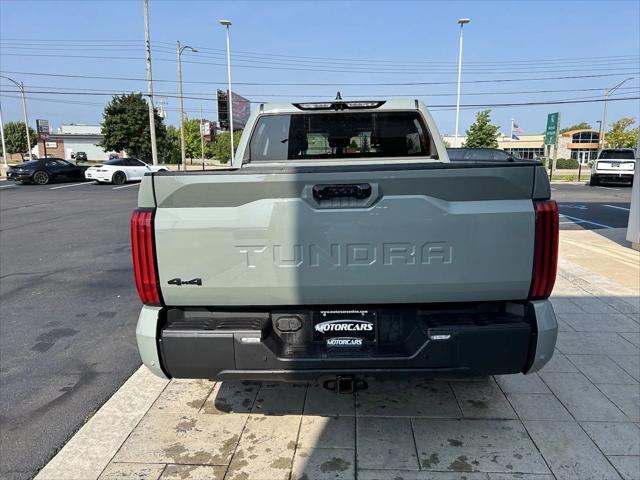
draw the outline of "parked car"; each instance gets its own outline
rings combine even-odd
[[[451,162],[432,117],[424,105],[414,99],[364,102],[344,101],[291,104],[264,104],[250,115],[231,168],[200,172],[159,172],[143,177],[131,227],[135,281],[143,305],[137,324],[137,344],[144,364],[161,377],[254,380],[321,380],[326,387],[341,391],[364,385],[363,376],[484,375],[536,372],[551,359],[556,342],[557,322],[549,297],[555,281],[558,237],[558,212],[544,167],[537,162],[513,158],[513,162],[482,157],[465,162]]]
[[[79,166],[60,158],[53,157],[49,158],[28,161],[9,167],[6,179],[24,183],[32,183],[44,185],[57,180],[84,180],[84,167]]]
[[[635,170],[636,154],[635,150],[630,148],[622,148],[618,149],[609,148],[600,150],[596,159],[592,164],[591,169],[590,185],[595,186],[599,185],[602,181],[619,181],[633,183]]]
[[[447,148],[447,151],[450,161],[513,161],[520,158],[504,150],[492,148],[465,148]]]
[[[140,180],[144,177],[145,173],[150,172],[166,171],[166,167],[149,165],[139,159],[131,158],[118,158],[109,160],[102,164],[97,164],[86,169],[85,174],[85,179],[105,183],[111,183],[121,185],[129,181]]]
[[[80,151],[71,156],[76,162],[83,161],[87,161],[87,156],[85,152]]]
[[[118,154],[116,153],[110,153],[108,158],[111,160],[111,159],[115,159],[119,158]]]

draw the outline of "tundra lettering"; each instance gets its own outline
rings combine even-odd
[[[442,241],[432,241],[420,245],[404,242],[384,243],[378,246],[363,243],[357,244],[331,244],[327,249],[313,243],[307,246],[300,244],[286,245],[236,245],[237,251],[244,257],[246,267],[255,268],[260,264],[272,260],[274,266],[283,268],[308,266],[315,267],[332,266],[336,267],[345,266],[369,266],[379,263],[386,265],[428,265],[435,264],[450,265],[453,260],[453,247]]]

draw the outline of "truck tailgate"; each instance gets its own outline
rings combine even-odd
[[[144,180],[152,180],[156,205],[155,238],[161,291],[165,304],[177,306],[246,306],[414,303],[526,299],[531,281],[535,231],[535,216],[532,198],[537,168],[531,165],[484,166],[424,164],[400,168],[309,167],[294,169],[245,168],[233,171],[180,174],[162,172]],[[344,196],[324,198],[313,191],[327,187],[334,193],[342,186],[362,185],[369,197]]]

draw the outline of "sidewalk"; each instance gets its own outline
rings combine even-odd
[[[371,382],[369,389],[352,396],[338,396],[315,385],[294,385],[173,380],[169,383],[155,377],[142,367],[81,429],[38,475],[37,480],[141,479],[332,480],[351,479],[466,480],[640,479],[640,301],[638,293],[640,254],[616,243],[616,232],[580,231],[561,231],[561,259],[553,301],[560,324],[557,351],[550,363],[538,374],[502,376],[476,380]]]

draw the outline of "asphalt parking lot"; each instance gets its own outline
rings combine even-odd
[[[0,440],[2,444],[0,477],[10,479],[31,478],[96,410],[115,392],[140,364],[134,335],[139,303],[133,282],[129,242],[129,217],[136,204],[137,183],[120,186],[68,183],[37,186],[0,182],[2,247],[0,251],[2,303],[0,307]],[[594,188],[583,185],[553,183],[553,196],[560,203],[562,229],[602,229],[626,226],[631,189],[627,187]],[[505,413],[494,418],[513,421],[519,408],[504,402],[503,396],[510,393],[493,382],[482,388],[487,392],[469,398],[474,401],[497,398]],[[477,418],[465,413],[465,403],[456,400],[456,385],[443,386],[452,419]],[[293,408],[296,416],[305,409],[307,394],[290,393],[283,387],[286,408]],[[403,471],[406,466],[429,466],[429,460],[420,458],[390,459],[388,463]],[[374,404],[383,409],[397,402],[383,389],[376,398],[374,389],[365,398],[374,398]],[[598,397],[599,405],[607,403],[602,419],[617,421],[620,408]],[[523,465],[523,471],[541,474],[549,471],[542,458]],[[213,383],[201,387],[186,387],[181,399],[195,390],[206,399],[214,389]],[[539,386],[537,380],[519,392],[534,395],[549,394],[547,386]],[[137,445],[130,445],[129,458],[135,458]],[[267,389],[265,394],[274,396],[277,405],[280,394]],[[378,455],[381,445],[372,445],[371,455]],[[577,345],[567,351],[579,355]],[[612,464],[598,466],[609,472]],[[557,373],[579,372],[571,365],[571,370]],[[521,430],[521,425],[506,424]],[[172,460],[167,453],[162,461]],[[387,429],[381,422],[380,431]]]
[[[561,229],[599,229],[622,228],[626,227],[628,223],[631,194],[631,188],[626,185],[613,185],[592,187],[582,183],[558,183],[552,183],[552,196],[558,203],[561,216],[560,223]]]
[[[0,183],[1,246],[0,322],[0,477],[4,479],[31,478],[92,413],[114,393],[139,365],[134,333],[139,304],[131,270],[129,230],[129,217],[136,204],[138,185],[130,184],[120,187],[87,183],[58,183],[44,186],[19,185],[4,181]]]

